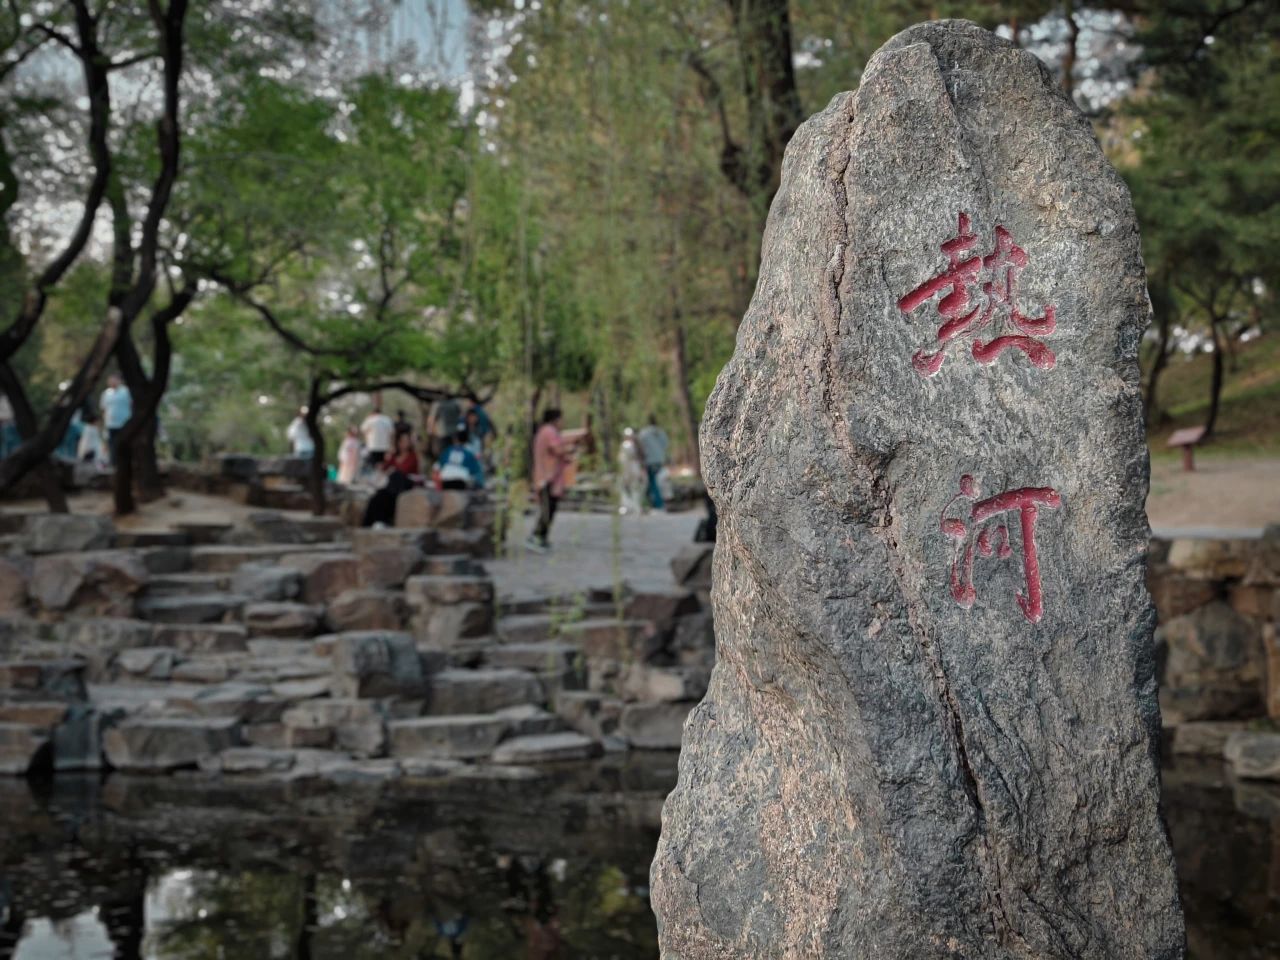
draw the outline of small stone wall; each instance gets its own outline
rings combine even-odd
[[[1280,527],[1270,527],[1261,538],[1215,539],[1193,538],[1153,541],[1149,569],[1149,584],[1157,609],[1156,649],[1161,709],[1167,745],[1175,754],[1226,758],[1239,776],[1280,779],[1280,734],[1275,722],[1280,720],[1280,646],[1276,629],[1280,618]]]

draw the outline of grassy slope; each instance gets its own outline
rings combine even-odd
[[[1236,369],[1232,368],[1229,356],[1218,423],[1210,449],[1215,453],[1250,455],[1280,455],[1280,333],[1273,332],[1238,347]],[[1168,436],[1174,429],[1202,424],[1207,414],[1213,358],[1205,353],[1190,358],[1180,355],[1174,357],[1160,379],[1158,403],[1171,419],[1151,429],[1150,442],[1153,455],[1179,455],[1165,446]]]

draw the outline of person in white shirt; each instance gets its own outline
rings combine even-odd
[[[365,418],[360,428],[366,450],[366,461],[369,467],[376,467],[381,464],[393,447],[395,439],[395,425],[393,420],[382,412],[380,400],[375,400],[373,411]]]
[[[89,463],[101,468],[107,461],[104,439],[96,416],[91,413],[84,418],[81,432],[77,443],[76,460]]]
[[[103,392],[100,399],[100,406],[106,432],[111,462],[114,466],[116,456],[116,450],[119,434],[132,416],[132,398],[129,390],[122,382],[118,375],[113,374],[108,379],[108,387]]]
[[[287,438],[290,442],[292,451],[294,457],[310,459],[314,454],[314,444],[306,423],[307,407],[301,407],[298,414],[290,424],[287,430]]]
[[[359,467],[361,446],[358,428],[352,425],[348,429],[339,449],[338,458],[339,465],[338,476],[338,482],[345,485],[350,485],[355,482]]]
[[[620,504],[619,513],[624,515],[630,513],[638,515],[642,512],[646,476],[645,469],[634,429],[628,426],[624,431],[618,454],[620,490]]]

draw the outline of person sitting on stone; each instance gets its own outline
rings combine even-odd
[[[468,445],[468,432],[465,424],[460,423],[451,440],[442,453],[437,463],[437,467],[442,489],[453,489],[462,490],[484,488],[484,471],[479,459]]]
[[[411,431],[397,433],[395,439],[395,449],[389,452],[381,465],[381,469],[388,473],[397,471],[408,476],[420,474],[420,462],[414,446],[414,438]]]

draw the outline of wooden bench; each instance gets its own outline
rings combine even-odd
[[[1183,467],[1184,471],[1194,471],[1194,465],[1193,448],[1203,439],[1206,427],[1200,426],[1181,429],[1174,432],[1167,441],[1167,447],[1182,448]]]

